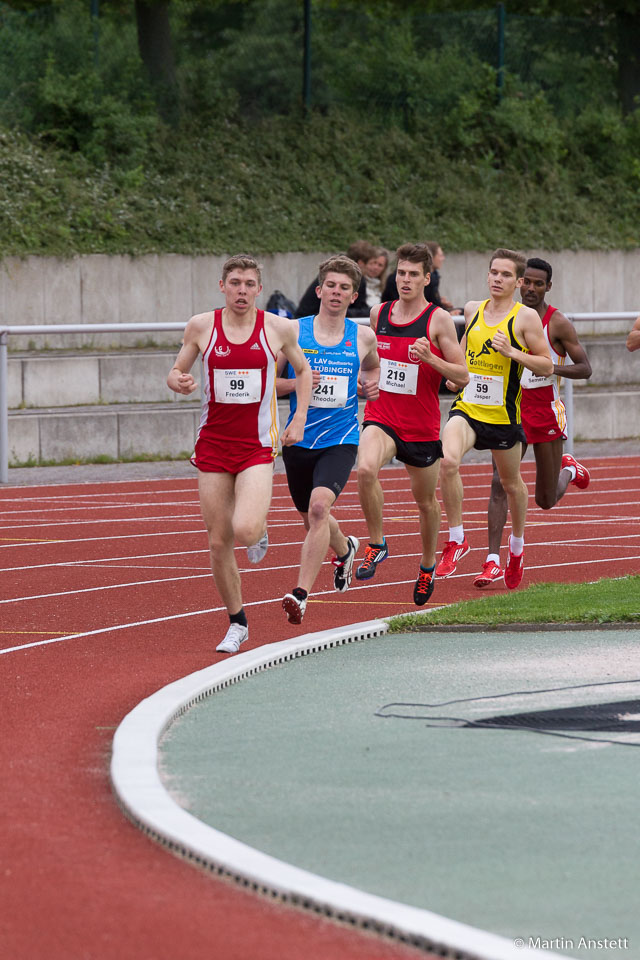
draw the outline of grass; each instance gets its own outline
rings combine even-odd
[[[135,178],[117,167],[92,165],[82,154],[66,152],[24,135],[0,131],[0,166],[5,194],[0,204],[0,256],[175,253],[187,255],[222,254],[247,248],[258,255],[291,251],[339,250],[359,236],[392,248],[410,238],[436,237],[448,251],[488,250],[505,243],[528,249],[631,249],[640,245],[640,191],[634,178],[599,173],[559,160],[545,174],[505,163],[502,168],[480,157],[475,163],[461,155],[445,156],[427,135],[414,136],[393,126],[383,132],[365,118],[336,114],[312,117],[306,125],[286,118],[266,118],[250,124],[223,124],[205,134],[195,132],[167,138],[162,150],[147,157],[143,176]],[[542,197],[544,202],[530,204],[522,201],[525,196]]]
[[[532,585],[523,590],[495,596],[483,596],[477,600],[467,601],[409,616],[391,618],[389,632],[396,633],[423,630],[433,625],[475,624],[489,628],[507,624],[523,623],[532,624],[559,623],[640,623],[640,575],[631,575],[620,578],[604,579],[592,583],[572,584],[544,583]]]
[[[148,462],[183,461],[189,460],[191,452],[183,451],[175,455],[169,454],[142,453],[115,458],[105,454],[91,457],[72,457],[57,459],[36,459],[31,457],[23,461],[16,461],[9,464],[10,469],[21,468],[60,466],[69,466],[93,464],[108,464]]]

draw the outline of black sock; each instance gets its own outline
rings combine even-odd
[[[308,592],[301,588],[297,587],[292,590],[292,594],[299,600],[305,600],[308,596]]]
[[[383,549],[384,549],[386,542],[384,537],[382,543],[375,543],[369,542],[369,546],[376,548]]]
[[[240,611],[233,615],[229,615],[230,623],[234,624],[234,623],[242,626],[247,627],[248,625],[247,619],[243,607],[241,607]]]
[[[420,566],[420,570],[424,572],[430,573],[434,572],[435,568],[435,563],[432,567],[428,568],[425,568],[421,563]]]

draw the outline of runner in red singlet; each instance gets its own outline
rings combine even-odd
[[[523,304],[536,310],[540,317],[554,366],[552,376],[546,378],[536,377],[525,369],[521,380],[522,388],[521,410],[522,424],[527,442],[521,446],[523,457],[528,444],[532,444],[536,462],[535,502],[541,509],[550,509],[561,499],[570,483],[583,490],[588,486],[590,478],[587,469],[569,454],[563,456],[566,420],[565,408],[559,395],[558,378],[587,379],[591,376],[591,365],[572,324],[567,317],[546,302],[546,295],[551,288],[552,266],[541,258],[531,258],[527,261],[520,293]],[[507,515],[507,501],[494,460],[491,493],[488,510],[489,552],[481,572],[474,580],[474,585],[482,589],[503,578],[503,572],[500,566],[499,551]],[[568,355],[571,364],[565,363]]]
[[[399,299],[372,307],[370,322],[377,336],[381,369],[378,399],[366,403],[358,459],[358,486],[361,505],[367,522],[369,538],[363,562],[356,571],[357,580],[369,579],[390,553],[383,532],[383,492],[378,477],[381,467],[394,457],[404,463],[410,478],[412,494],[419,509],[422,556],[413,595],[416,605],[426,604],[433,591],[436,542],[440,523],[440,509],[436,494],[441,455],[439,386],[443,376],[464,388],[469,377],[453,321],[446,311],[426,301],[423,291],[430,280],[431,254],[426,244],[405,244],[398,249],[396,275]]]
[[[192,463],[197,467],[201,510],[208,532],[213,578],[230,617],[230,627],[216,650],[235,654],[248,636],[248,625],[243,608],[239,572],[234,553],[235,541],[247,547],[249,562],[258,563],[264,556],[268,546],[266,519],[271,499],[273,466],[278,444],[277,400],[275,391],[276,357],[281,350],[296,372],[298,399],[296,415],[281,435],[282,446],[296,444],[303,436],[312,379],[311,369],[297,342],[297,327],[290,319],[256,309],[255,300],[262,290],[259,265],[254,258],[241,253],[225,262],[219,286],[225,298],[225,308],[193,316],[186,326],[183,344],[166,383],[177,393],[190,395],[198,386],[190,371],[199,354],[203,361],[203,407]]]
[[[635,321],[628,335],[626,342],[626,346],[629,352],[633,352],[640,349],[640,316],[638,316]]]

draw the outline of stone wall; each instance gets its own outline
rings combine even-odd
[[[153,255],[138,257],[95,255],[64,259],[40,257],[6,258],[0,262],[0,324],[12,325],[178,322],[221,302],[218,283],[224,256]],[[555,269],[551,301],[566,312],[640,312],[640,249],[628,252],[528,251],[549,260]],[[263,257],[263,292],[260,303],[262,307],[275,288],[296,302],[316,274],[318,265],[327,253],[282,253]],[[442,272],[441,289],[459,306],[469,299],[481,298],[485,293],[489,253],[470,252],[448,255]],[[145,334],[77,334],[9,338],[9,349],[98,347],[144,345]],[[153,334],[154,343],[174,346],[181,340],[177,334]],[[618,328],[609,324],[592,328],[588,332],[618,332]],[[629,325],[621,324],[619,333]]]

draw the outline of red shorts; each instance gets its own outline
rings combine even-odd
[[[256,464],[269,464],[273,462],[278,452],[271,447],[254,447],[240,446],[229,440],[213,440],[200,436],[196,442],[194,453],[190,459],[192,464],[199,470],[205,472],[221,472],[235,475]]]
[[[536,391],[523,390],[521,409],[522,426],[528,443],[533,444],[549,442],[559,438],[566,439],[566,413],[564,405],[560,399],[550,402],[546,401],[541,403],[534,400],[529,400],[528,395]]]

